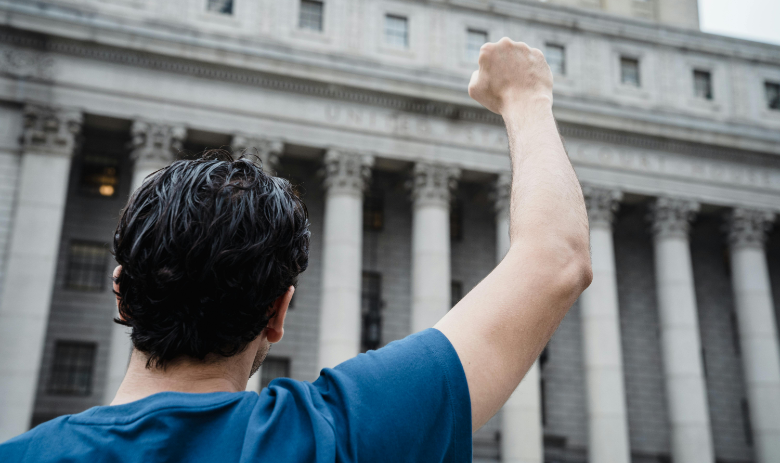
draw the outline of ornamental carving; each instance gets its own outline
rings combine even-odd
[[[771,228],[775,219],[775,213],[768,211],[734,208],[727,216],[727,231],[729,241],[732,247],[756,247],[763,248],[766,238],[768,232]]]
[[[324,166],[324,186],[327,191],[356,194],[362,194],[368,185],[371,175],[371,168],[374,162],[373,156],[365,154],[343,151],[336,149],[330,149],[325,153]]]
[[[509,214],[512,174],[508,172],[504,172],[499,175],[495,182],[492,197],[494,201],[495,212],[499,214]]]
[[[618,209],[623,196],[621,191],[614,189],[602,188],[589,185],[583,185],[582,188],[590,226],[601,226],[610,227],[614,219],[614,214]]]
[[[132,151],[131,156],[137,163],[141,162],[148,163],[162,164],[166,165],[172,162],[182,148],[183,142],[186,136],[186,129],[182,126],[174,126],[138,120],[133,123],[131,130],[131,137]]]
[[[33,150],[40,151],[50,154],[68,156],[72,155],[82,126],[83,116],[81,111],[48,107],[40,105],[28,104],[24,109],[24,120],[23,143],[25,151]]]
[[[33,78],[48,80],[52,78],[53,59],[50,55],[37,51],[18,48],[0,47],[0,73],[13,75],[18,77]]]
[[[460,175],[460,169],[452,166],[419,162],[414,165],[412,184],[412,197],[415,203],[418,204],[431,202],[449,204],[451,197],[451,191],[455,189]]]
[[[234,155],[239,155],[256,156],[261,161],[264,171],[271,173],[275,173],[276,168],[278,165],[279,159],[283,151],[284,145],[282,141],[255,137],[243,134],[237,134],[233,136],[231,144],[231,150]]]
[[[652,230],[656,237],[687,237],[690,229],[690,224],[693,220],[700,209],[700,204],[691,200],[676,198],[660,197],[652,204],[651,208],[650,219],[652,223]]]

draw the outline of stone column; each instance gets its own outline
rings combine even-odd
[[[455,187],[460,173],[458,169],[443,165],[423,163],[416,163],[413,173],[412,289],[412,332],[417,332],[431,327],[443,317],[451,307],[450,228],[450,206],[451,192]]]
[[[237,156],[242,154],[257,156],[262,163],[264,171],[271,174],[275,174],[284,145],[282,141],[260,138],[245,134],[234,134],[231,144],[231,151]]]
[[[362,217],[363,193],[370,178],[373,156],[331,149],[325,154],[325,209],[323,239],[323,263],[320,324],[319,368],[332,367],[360,353],[361,309],[362,236],[363,232]]]
[[[24,108],[24,129],[17,201],[8,254],[5,287],[0,304],[0,400],[0,443],[28,430],[33,410],[57,264],[58,253],[72,158],[82,123],[82,114],[77,111],[50,108],[31,104]]]
[[[584,364],[585,369],[589,431],[589,461],[608,463],[630,463],[630,450],[622,358],[622,351],[612,225],[614,216],[622,196],[621,191],[584,186],[583,190],[589,218],[593,282],[580,298],[582,319]]]
[[[154,172],[167,166],[175,159],[182,147],[183,140],[186,136],[186,129],[182,126],[174,126],[137,120],[131,126],[132,144],[131,157],[134,161],[133,173],[131,182],[131,194],[142,185],[146,177]],[[106,387],[104,391],[103,402],[108,405],[113,399],[124,377],[132,348],[132,344],[130,340],[130,328],[113,323],[107,373]],[[118,313],[115,309],[114,316],[118,318]]]
[[[541,396],[539,363],[537,359],[533,364],[521,382],[502,408],[502,421],[501,458],[504,463],[543,463],[543,434],[541,414]],[[508,251],[510,244],[510,198],[511,174],[505,173],[500,175],[496,184],[496,237],[497,263],[501,261]]]
[[[745,380],[750,413],[750,418],[755,444],[756,462],[767,463],[780,461],[780,358],[777,329],[764,245],[766,234],[774,219],[774,214],[770,212],[740,209],[735,209],[728,217],[732,283],[734,292]]]
[[[672,460],[676,462],[693,463],[713,463],[714,456],[707,397],[701,352],[701,344],[688,234],[690,222],[699,210],[698,203],[682,199],[658,198],[653,205],[651,214],[654,237],[655,264],[662,352],[665,374],[665,383],[671,428]]]

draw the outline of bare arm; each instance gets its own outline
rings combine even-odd
[[[469,88],[470,96],[490,110],[503,116],[508,131],[513,178],[511,187],[510,250],[501,263],[445,316],[434,326],[446,335],[458,353],[465,371],[471,396],[473,430],[478,429],[501,408],[539,354],[572,304],[592,279],[589,254],[589,236],[587,215],[579,183],[562,144],[552,113],[552,75],[540,51],[505,38],[498,42],[483,45],[479,59],[479,70],[474,73]]]

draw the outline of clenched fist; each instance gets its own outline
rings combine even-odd
[[[479,70],[474,72],[471,78],[468,90],[471,97],[494,113],[502,114],[518,105],[552,105],[552,94],[553,78],[552,73],[541,51],[521,42],[515,42],[505,37],[495,43],[486,43],[481,48],[478,62]]]

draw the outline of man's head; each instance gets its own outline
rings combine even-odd
[[[240,353],[272,323],[276,339],[282,336],[273,320],[279,309],[285,310],[297,278],[307,267],[310,234],[307,210],[287,180],[265,174],[260,166],[245,157],[234,161],[228,152],[212,150],[198,160],[178,161],[150,176],[132,196],[122,214],[114,237],[113,252],[122,269],[116,273],[115,281],[120,317],[115,322],[131,327],[134,347],[148,356],[147,367],[163,368],[173,360],[184,356],[202,360],[211,354],[227,357]]]

